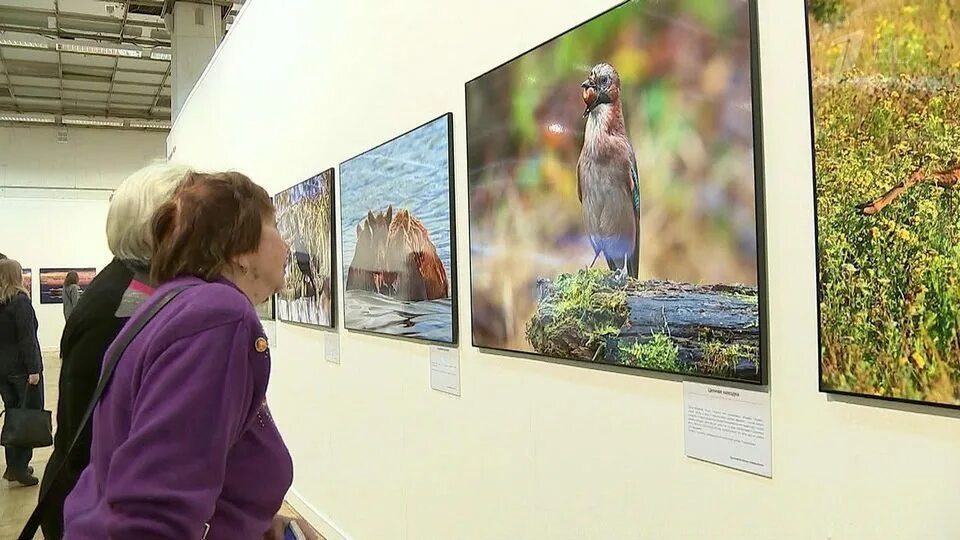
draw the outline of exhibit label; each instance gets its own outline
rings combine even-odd
[[[772,449],[769,393],[722,386],[684,382],[685,453],[689,457],[767,477],[772,477]]]
[[[432,389],[453,395],[460,396],[460,364],[459,351],[456,349],[435,346],[430,348],[430,381]]]
[[[340,353],[339,334],[335,332],[327,332],[325,338],[324,349],[326,361],[335,364],[340,364]]]

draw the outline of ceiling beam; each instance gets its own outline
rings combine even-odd
[[[63,67],[62,52],[57,48],[57,62],[59,74],[58,80],[59,86],[59,93],[61,110],[62,112],[64,99],[63,92]],[[54,4],[56,15],[56,27],[58,40],[60,38],[60,33],[61,27],[59,17],[59,0],[54,0]]]
[[[33,8],[14,6],[4,6],[0,5],[0,18],[11,15],[24,15],[40,17],[44,18],[56,15],[56,10],[45,9],[41,8]],[[63,12],[62,17],[69,19],[96,23],[116,25],[118,22],[116,18],[108,15],[100,15],[72,12]],[[159,21],[137,20],[135,25],[150,28],[165,29],[165,23]]]
[[[99,107],[107,107],[107,103],[102,100],[85,99],[75,98],[68,98],[60,101],[63,103],[92,105]],[[119,99],[112,101],[114,105],[134,107],[146,109],[151,106],[151,103],[136,102]],[[20,95],[20,99],[25,100],[36,100],[51,101],[60,99],[61,98],[38,95],[30,95],[25,93]],[[153,96],[143,94],[138,97],[148,98],[152,100]]]
[[[115,60],[114,66],[109,89],[107,103],[107,114],[110,114],[111,105],[116,77],[118,72],[120,56],[118,55]],[[122,40],[124,30],[128,19],[129,11],[129,2],[124,2],[122,5],[124,13],[119,34]]]
[[[161,97],[162,89],[171,73],[172,63],[171,63],[154,97],[153,104],[148,111],[151,116],[158,105],[160,97]]]
[[[20,67],[42,69],[50,69],[57,65],[57,63],[32,60],[16,60],[9,63],[15,68]],[[74,70],[76,71],[93,70],[103,72],[111,70],[111,67],[100,66],[96,66],[68,63],[63,63],[63,70],[68,71]],[[125,73],[145,75],[162,76],[168,71],[147,70],[131,68],[118,68],[118,73]],[[11,75],[30,76],[38,76],[15,71]],[[104,75],[105,79],[109,75]],[[64,52],[70,53],[69,50]]]
[[[5,59],[2,51],[2,47],[0,47],[0,67],[2,67],[7,81],[8,89],[13,100],[13,104],[16,110],[20,110],[19,104],[10,78],[9,69],[7,63]]]
[[[63,80],[67,81],[90,82],[102,83],[106,84],[109,82],[103,78],[94,76],[89,76],[77,74],[71,74],[69,73],[64,75]],[[118,84],[129,86],[133,86],[152,89],[157,88],[157,84],[153,83],[144,83],[120,81]]]
[[[129,109],[118,109],[113,116],[119,119],[131,119],[161,121],[170,121],[169,115],[153,115]],[[104,107],[65,106],[64,114],[91,116],[104,116]],[[17,114],[44,114],[61,115],[59,106],[37,104],[28,108],[20,107],[22,110],[17,111]]]
[[[141,38],[129,37],[121,38],[116,36],[93,32],[88,33],[66,30],[62,30],[59,34],[60,37],[67,39],[84,39],[103,43],[120,44],[131,44],[146,47],[160,47],[169,48],[171,45],[171,41],[167,39]],[[0,31],[7,31],[38,35],[50,37],[58,37],[58,31],[44,28],[19,26],[20,25],[0,24]]]
[[[114,90],[112,94],[115,96],[138,97],[153,97],[154,93],[148,93],[126,92]],[[36,85],[14,84],[15,88],[26,90],[47,90],[56,89],[53,87]],[[64,91],[71,92],[78,92],[108,95],[108,90],[91,89],[73,89],[65,88]],[[6,86],[0,84],[0,88],[5,88]],[[165,86],[164,89],[169,89],[169,86]]]

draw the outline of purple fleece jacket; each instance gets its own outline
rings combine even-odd
[[[209,283],[196,278],[181,278],[162,286],[138,311],[143,311],[171,288],[185,284],[193,285],[166,306],[127,348],[94,415],[91,460],[65,505],[65,538],[72,540],[261,540],[292,482],[292,461],[266,405],[265,397],[270,371],[270,357],[263,328],[249,299],[227,280]]]

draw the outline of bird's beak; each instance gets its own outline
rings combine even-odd
[[[585,110],[583,114],[583,118],[586,118],[596,105],[598,101],[599,93],[597,86],[589,78],[581,84],[583,100],[586,106]]]

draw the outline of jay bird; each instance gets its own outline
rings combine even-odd
[[[593,68],[589,77],[581,84],[583,100],[586,106],[583,116],[586,120],[585,138],[577,166],[578,182],[578,196],[582,206],[585,229],[595,252],[592,267],[602,252],[610,269],[638,279],[640,251],[640,193],[636,157],[626,131],[620,96],[620,76],[610,64],[600,63]]]

